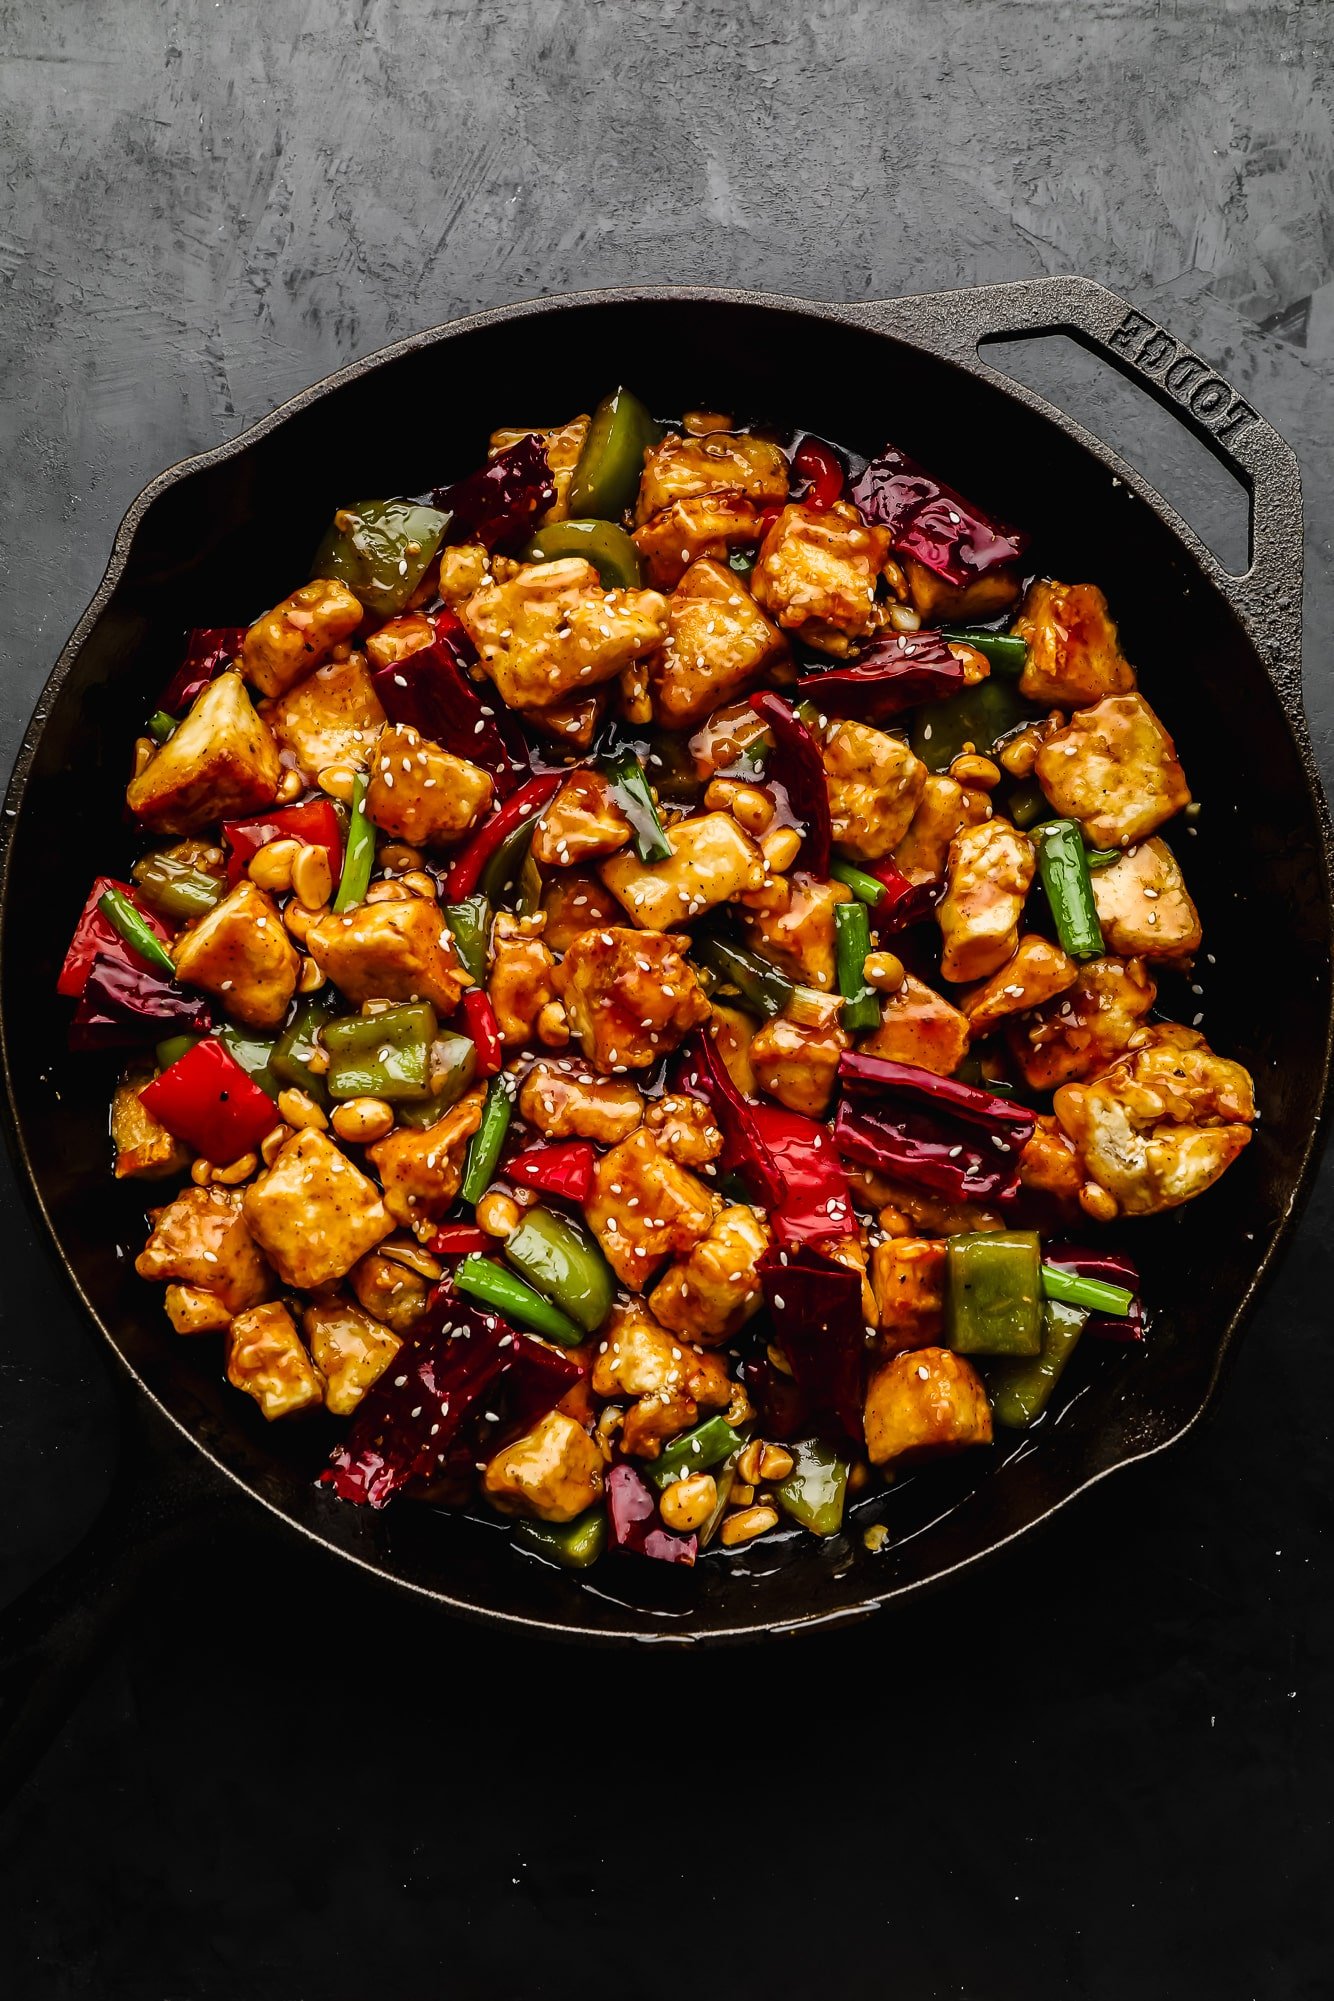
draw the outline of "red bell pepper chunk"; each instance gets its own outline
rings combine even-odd
[[[164,691],[157,706],[170,715],[181,715],[191,706],[203,689],[241,653],[247,627],[192,628],[187,636],[185,653],[180,666]]]
[[[847,1236],[856,1228],[848,1179],[828,1128],[803,1115],[777,1105],[759,1104],[750,1107],[755,1127],[776,1170],[782,1190],[781,1201],[772,1209],[771,1218],[777,1238],[786,1244]]]
[[[695,1534],[682,1535],[662,1527],[656,1500],[636,1469],[622,1462],[609,1470],[606,1482],[609,1527],[613,1547],[653,1559],[692,1566],[697,1557],[698,1539]]]
[[[508,1179],[579,1204],[586,1202],[592,1190],[597,1153],[591,1143],[575,1140],[536,1146],[516,1156],[505,1164],[504,1173]]]
[[[554,796],[566,775],[562,772],[549,772],[535,777],[519,788],[486,821],[453,863],[446,879],[445,894],[448,901],[459,901],[472,894],[487,863],[505,838],[526,819],[532,817]]]
[[[139,1092],[142,1104],[166,1129],[212,1163],[227,1164],[256,1148],[277,1121],[273,1101],[245,1072],[221,1042],[212,1038],[201,1041]]]
[[[430,1241],[429,1248],[434,1256],[451,1256],[485,1252],[495,1248],[495,1240],[474,1225],[456,1223],[441,1226]]]
[[[343,844],[340,823],[331,801],[323,796],[248,819],[224,822],[222,828],[224,838],[231,850],[228,862],[228,886],[233,887],[245,873],[250,859],[263,846],[280,839],[295,839],[306,845],[324,848],[328,856],[333,881],[336,885],[341,873]]]
[[[111,889],[117,890],[130,901],[152,931],[165,943],[171,934],[158,917],[145,906],[134,886],[106,876],[99,876],[94,883],[78,921],[57,982],[57,993],[68,998],[83,994],[96,958],[100,956],[141,971],[146,964],[139,954],[124,940],[98,908],[101,898]]]
[[[842,493],[845,477],[845,468],[833,448],[815,436],[806,436],[795,452],[792,462],[793,470],[808,483],[800,497],[804,505],[814,510],[825,511],[832,507]]]
[[[463,1031],[473,1042],[476,1052],[476,1075],[482,1079],[497,1075],[503,1067],[503,1050],[497,1020],[489,997],[481,989],[475,988],[465,993],[459,1005]]]

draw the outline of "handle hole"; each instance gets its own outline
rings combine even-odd
[[[1244,477],[1222,462],[1182,421],[1080,343],[1064,333],[1022,337],[983,337],[986,361],[1078,420],[1148,479],[1234,577],[1245,574],[1251,559],[1251,496]]]

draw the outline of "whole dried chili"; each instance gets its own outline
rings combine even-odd
[[[371,678],[388,720],[413,728],[454,755],[482,766],[492,776],[501,799],[513,794],[529,767],[526,744],[509,711],[497,715],[467,671],[477,658],[465,628],[454,613],[445,607],[433,616],[433,640],[415,652],[375,670]]]
[[[790,1365],[795,1382],[816,1418],[831,1419],[854,1440],[861,1437],[867,1334],[861,1298],[861,1276],[808,1243],[787,1248],[771,1247],[758,1266],[776,1346]]]
[[[888,527],[894,552],[910,557],[952,585],[961,588],[991,570],[1017,562],[1027,546],[1027,536],[1000,523],[931,475],[900,449],[888,443],[850,484],[849,497],[867,522]]]
[[[786,701],[769,689],[750,696],[750,708],[765,721],[773,737],[773,749],[766,761],[766,776],[784,786],[792,811],[804,826],[802,865],[818,876],[828,875],[832,840],[831,817],[826,773],[821,751],[814,738]]]
[[[492,550],[515,548],[531,535],[540,517],[555,501],[555,487],[545,451],[537,434],[530,433],[457,483],[434,492],[434,504],[452,517],[446,532],[451,542],[479,541]]]
[[[848,665],[803,675],[798,682],[798,693],[831,716],[854,716],[874,721],[883,720],[926,701],[944,699],[959,692],[965,686],[965,669],[937,631],[885,634]]]
[[[839,1075],[846,1093],[833,1126],[834,1143],[843,1157],[921,1186],[954,1202],[1008,1201],[1018,1194],[1021,1151],[1035,1128],[1035,1114],[978,1089],[912,1066],[848,1050],[840,1058]]]

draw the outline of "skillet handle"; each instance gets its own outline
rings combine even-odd
[[[1175,525],[1239,616],[1259,649],[1289,715],[1300,723],[1302,515],[1300,476],[1295,455],[1285,441],[1222,376],[1153,320],[1102,285],[1084,277],[1045,277],[913,298],[872,302],[848,308],[849,316],[979,371],[979,343],[994,339],[1066,334],[1094,353],[1164,406],[1240,479],[1250,497],[1250,564],[1244,575],[1232,576],[1169,507]],[[983,348],[982,373],[1043,412],[1052,408],[1040,396],[986,365]],[[1106,458],[1106,449],[1075,424],[1080,438]],[[1132,487],[1148,484],[1126,467]]]

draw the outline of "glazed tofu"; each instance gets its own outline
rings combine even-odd
[[[463,1175],[468,1143],[479,1126],[485,1093],[479,1088],[469,1092],[437,1122],[426,1129],[399,1128],[367,1149],[367,1156],[382,1181],[384,1208],[395,1223],[409,1227],[442,1218],[455,1201]]]
[[[155,1075],[150,1065],[131,1067],[118,1084],[112,1102],[110,1121],[115,1178],[158,1179],[185,1172],[192,1159],[190,1150],[165,1129],[141,1101],[138,1093]]]
[[[520,1046],[534,1035],[538,1017],[556,993],[556,965],[540,934],[545,920],[539,915],[517,919],[502,911],[495,920],[492,937],[492,960],[489,977],[488,993],[503,1043]]]
[[[957,1007],[910,973],[900,990],[882,995],[880,1024],[857,1045],[864,1053],[916,1066],[942,1076],[953,1076],[968,1051],[970,1036],[967,1019]]]
[[[867,1454],[872,1464],[880,1466],[932,1456],[992,1441],[991,1409],[981,1379],[967,1360],[942,1347],[926,1346],[899,1353],[880,1363],[873,1371],[868,1385],[864,1415]]]
[[[303,1345],[287,1307],[277,1301],[255,1307],[231,1321],[226,1348],[226,1375],[230,1384],[254,1397],[266,1419],[272,1421],[324,1401],[324,1379]]]
[[[557,744],[568,760],[571,752],[588,750],[597,735],[607,706],[607,689],[601,688],[583,699],[570,699],[547,708],[534,708],[524,712],[526,721],[532,729]],[[625,676],[638,670],[633,662],[630,668],[622,670],[618,679],[624,682]]]
[[[1012,630],[1027,642],[1028,654],[1018,687],[1023,698],[1045,707],[1083,708],[1106,697],[1130,692],[1136,686],[1135,672],[1123,656],[1103,592],[1093,584],[1066,585],[1054,580],[1037,580],[1030,586]]]
[[[1049,1197],[1067,1209],[1078,1206],[1083,1182],[1078,1157],[1072,1143],[1052,1115],[1039,1114],[1034,1131],[1024,1146],[1020,1163],[1020,1180],[1026,1190]]]
[[[217,1295],[208,1292],[202,1288],[172,1283],[167,1285],[164,1295],[164,1305],[169,1320],[175,1332],[186,1336],[214,1332],[227,1332],[233,1316]]]
[[[486,1466],[483,1483],[487,1498],[503,1513],[530,1517],[554,1523],[571,1522],[601,1497],[603,1489],[603,1462],[599,1448],[580,1424],[556,1408],[547,1414],[533,1429],[498,1452]]]
[[[1199,917],[1173,852],[1161,837],[1154,837],[1126,851],[1118,860],[1091,873],[1094,900],[1108,953],[1187,965],[1201,945],[1202,933]]]
[[[402,1343],[388,1327],[377,1323],[357,1305],[342,1299],[312,1301],[303,1312],[303,1331],[313,1360],[325,1382],[324,1399],[327,1408],[337,1416],[349,1416],[389,1365]]]
[[[392,838],[419,846],[446,845],[456,841],[476,825],[492,804],[495,789],[490,775],[479,766],[456,756],[408,726],[386,726],[374,744],[364,807],[371,820]]]
[[[781,634],[764,615],[738,576],[722,563],[709,558],[696,561],[682,577],[668,602],[667,642],[650,667],[651,718],[668,729],[696,728],[717,708],[736,699],[768,677],[789,650]]]
[[[343,1278],[357,1261],[390,1233],[394,1223],[374,1184],[341,1151],[325,1132],[308,1128],[294,1133],[274,1158],[273,1164],[245,1189],[242,1208],[247,1227],[286,1285],[300,1289],[313,1289]]]
[[[524,1120],[549,1138],[582,1138],[610,1147],[627,1137],[642,1123],[645,1102],[634,1084],[589,1074],[586,1065],[538,1061],[529,1070],[519,1091],[518,1108]]]
[[[410,899],[366,903],[342,914],[329,913],[307,931],[306,946],[323,972],[355,1007],[371,1000],[402,1001],[429,1000],[443,1015],[452,1013],[469,981],[453,950],[452,939],[439,906],[432,900],[414,896]]]
[[[614,1309],[593,1362],[591,1385],[595,1396],[636,1399],[645,1395],[687,1396],[701,1408],[726,1408],[731,1399],[731,1388],[723,1360],[715,1354],[701,1354],[676,1334],[659,1324],[640,1303]]]
[[[728,813],[716,812],[678,822],[665,832],[673,852],[671,860],[645,864],[632,854],[619,854],[602,864],[599,873],[638,926],[649,932],[662,932],[688,924],[711,908],[761,888],[767,872],[761,850]]]
[[[978,1039],[990,1034],[1006,1018],[1044,1004],[1074,985],[1079,973],[1077,964],[1057,945],[1034,933],[1021,938],[1013,957],[987,980],[959,996],[971,1036]]]
[[[987,621],[1012,604],[1019,594],[1021,581],[1016,568],[1001,564],[981,573],[962,585],[952,583],[906,553],[900,552],[898,556],[913,607],[927,624],[958,623],[968,620]]]
[[[143,1279],[172,1281],[214,1296],[230,1315],[239,1313],[265,1300],[273,1289],[273,1276],[255,1243],[242,1212],[242,1198],[237,1190],[191,1186],[182,1190],[165,1208],[152,1213],[153,1227],[146,1246],[135,1261],[135,1270]]]
[[[354,651],[315,670],[274,702],[265,705],[262,714],[286,760],[312,781],[326,767],[337,764],[363,767],[385,719],[364,654]]]
[[[484,585],[464,605],[461,616],[484,667],[505,703],[521,710],[548,710],[617,676],[635,660],[661,646],[667,627],[667,602],[657,591],[604,588],[594,567],[581,557],[522,567],[510,582]]]
[[[348,1274],[348,1283],[359,1304],[372,1321],[401,1337],[409,1333],[426,1309],[430,1288],[425,1278],[386,1253],[376,1250],[362,1257]]]
[[[633,539],[640,553],[648,580],[656,590],[667,592],[677,587],[690,569],[701,560],[725,561],[731,550],[758,542],[763,521],[758,503],[739,490],[712,492],[675,500],[633,531]]]
[[[786,501],[789,484],[789,470],[786,455],[778,445],[762,439],[721,430],[698,436],[670,433],[646,453],[634,517],[640,525],[677,500],[724,490],[739,491],[761,506]]]
[[[708,1231],[722,1203],[696,1175],[677,1165],[643,1126],[597,1161],[593,1193],[586,1207],[586,1217],[617,1277],[634,1291],[642,1291],[668,1256],[687,1254]]]
[[[1215,1055],[1198,1033],[1166,1024],[1090,1083],[1067,1083],[1056,1092],[1052,1106],[1060,1126],[1073,1143],[1083,1175],[1111,1195],[1122,1215],[1149,1215],[1177,1206],[1209,1188],[1249,1143],[1255,1112],[1252,1079],[1241,1064]]]
[[[174,951],[177,979],[216,996],[226,1011],[238,1021],[255,1028],[276,1028],[282,1021],[297,984],[301,960],[273,900],[246,877],[177,941]]]
[[[685,1035],[708,1017],[708,1003],[677,939],[668,936],[620,928],[584,932],[569,945],[556,977],[569,1023],[590,1065],[603,1072],[650,1067],[679,1043]]]
[[[1171,737],[1142,696],[1134,693],[1111,697],[1073,715],[1065,728],[1053,734],[1038,752],[1034,771],[1055,813],[1079,822],[1090,845],[1097,848],[1125,847],[1144,840],[1189,803],[1191,795]]]
[[[823,751],[835,847],[852,860],[875,861],[892,853],[907,836],[922,797],[927,775],[926,768],[901,740],[855,720],[836,724]]]
[[[220,820],[255,812],[273,802],[282,772],[278,749],[270,730],[254,710],[240,675],[230,670],[218,676],[199,695],[182,723],[128,786],[126,797],[130,812],[148,828],[167,834],[189,834]]]
[[[907,833],[893,851],[895,862],[913,885],[939,881],[944,876],[951,843],[960,833],[989,819],[992,811],[988,795],[979,788],[967,788],[945,774],[928,774],[923,781],[920,799]]]
[[[354,635],[363,617],[362,605],[341,581],[316,579],[304,585],[254,623],[246,634],[241,655],[244,675],[263,694],[273,697],[281,695],[325,660],[336,645]]]
[[[785,1106],[813,1118],[823,1118],[833,1095],[840,1057],[850,1042],[840,1023],[841,1000],[830,995],[818,1021],[796,1020],[780,1014],[762,1025],[752,1039],[749,1052],[752,1071],[759,1088]]]
[[[495,558],[478,542],[445,547],[440,553],[438,587],[442,599],[457,615],[474,594],[493,581],[501,581],[500,572],[505,559]]]
[[[653,1133],[659,1146],[680,1166],[700,1167],[717,1158],[722,1149],[723,1137],[704,1101],[690,1096],[668,1092],[653,1100],[647,1110],[644,1122]]]
[[[1029,1089],[1045,1091],[1071,1080],[1091,1076],[1121,1054],[1151,1009],[1156,996],[1156,986],[1139,959],[1123,960],[1108,956],[1082,965],[1073,984],[1064,993],[1010,1025],[1007,1039]]]
[[[546,920],[545,939],[552,952],[563,953],[576,936],[591,928],[619,925],[624,913],[619,902],[594,873],[582,871],[571,871],[550,874],[544,884],[541,908]]]
[[[799,982],[821,991],[837,989],[835,911],[839,904],[850,900],[851,893],[841,883],[827,882],[803,871],[782,879],[782,892],[772,908],[748,912],[745,921],[748,940],[762,955]]]
[[[503,428],[491,433],[487,455],[493,458],[529,436],[535,436],[542,445],[555,489],[555,500],[540,518],[543,524],[565,520],[569,516],[568,495],[574,471],[588,433],[590,417],[582,413],[563,425],[532,430]]]
[[[563,781],[559,790],[545,809],[534,831],[531,851],[534,861],[542,868],[562,869],[613,854],[630,842],[630,822],[617,804],[608,780],[594,769],[576,769]],[[588,928],[589,919],[580,929]]]
[[[694,1246],[687,1257],[671,1266],[653,1289],[648,1304],[663,1326],[687,1340],[713,1345],[729,1340],[760,1307],[763,1295],[757,1265],[769,1247],[770,1233],[765,1222],[747,1205],[733,1205],[718,1213],[707,1235]],[[697,1391],[690,1392],[703,1402]]]
[[[435,636],[433,626],[429,618],[422,612],[407,612],[389,620],[368,637],[365,643],[366,657],[374,669],[395,665],[432,644]],[[470,588],[475,588],[482,580],[480,573]]]
[[[880,1333],[880,1351],[887,1355],[936,1343],[943,1329],[947,1255],[946,1242],[939,1238],[895,1237],[878,1244],[871,1255],[871,1276]]]
[[[792,632],[818,650],[837,656],[848,655],[874,629],[876,583],[889,551],[888,530],[865,525],[854,506],[841,502],[823,513],[798,505],[786,505],[769,526],[759,550],[752,578],[754,597],[784,631]]]
[[[941,973],[951,983],[982,979],[1008,962],[1017,948],[1019,922],[1036,867],[1036,852],[1029,838],[1005,820],[993,818],[956,836],[950,847],[946,868],[946,890],[936,912],[943,939]]]

